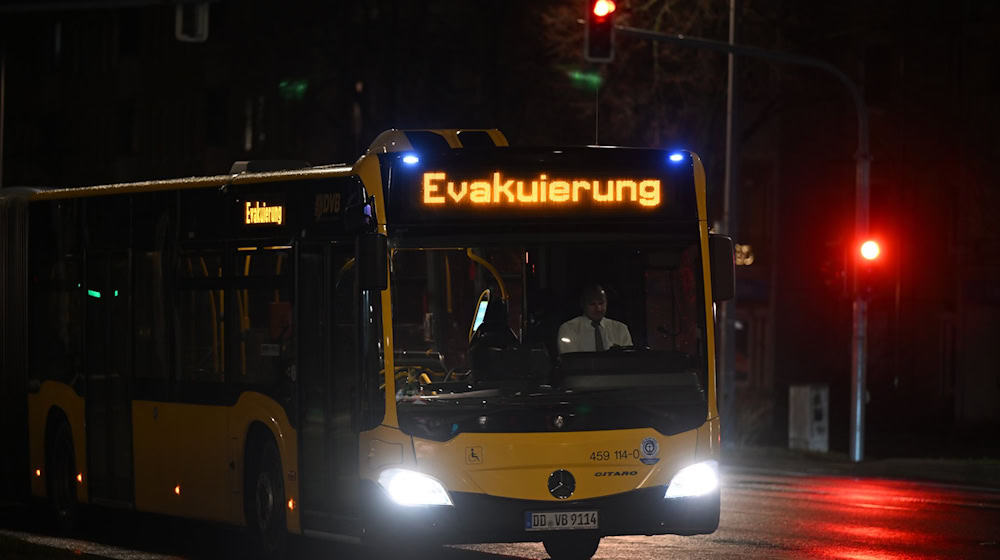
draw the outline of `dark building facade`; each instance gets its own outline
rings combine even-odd
[[[994,100],[1000,87],[989,62],[1000,52],[996,7],[987,2],[848,2],[820,6],[786,3],[785,19],[796,23],[780,29],[749,29],[745,40],[826,60],[849,75],[864,93],[871,125],[871,233],[882,241],[883,256],[871,275],[868,339],[867,421],[871,453],[925,453],[997,453],[989,433],[1000,421],[1000,370],[993,341],[1000,333],[997,291],[1000,257],[996,249],[1000,238],[987,217],[1000,209],[999,143],[991,137],[1000,120]],[[784,434],[783,398],[790,384],[829,383],[831,392],[831,446],[846,450],[850,401],[851,293],[850,261],[854,257],[855,152],[858,144],[856,112],[847,91],[832,75],[808,69],[771,66],[746,60],[742,75],[767,72],[773,76],[762,90],[747,93],[743,109],[744,139],[738,239],[755,247],[755,264],[738,269],[743,293],[736,316],[752,329],[737,339],[751,372],[736,375],[745,395],[766,394],[775,397],[774,434]],[[759,130],[751,127],[771,107],[778,107],[779,116],[764,118]]]

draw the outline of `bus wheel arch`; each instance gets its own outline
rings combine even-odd
[[[247,527],[254,542],[254,552],[260,556],[269,557],[276,556],[282,550],[286,536],[285,494],[282,473],[281,457],[275,437],[269,428],[259,422],[254,422],[249,427],[244,448],[244,513]]]
[[[46,417],[45,432],[45,448],[46,496],[53,524],[58,531],[65,532],[74,528],[78,519],[77,484],[75,461],[75,445],[68,417],[61,408],[53,406]]]

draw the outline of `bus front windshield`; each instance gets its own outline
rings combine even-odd
[[[392,258],[392,296],[396,399],[402,428],[415,435],[443,441],[463,432],[585,430],[652,427],[669,434],[696,426],[705,420],[707,375],[706,312],[700,244],[694,239],[574,243],[492,243],[472,247],[396,248]]]

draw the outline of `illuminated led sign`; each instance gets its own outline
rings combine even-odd
[[[247,225],[280,225],[284,223],[284,206],[280,205],[268,206],[266,202],[256,201],[244,201],[244,223]]]
[[[662,202],[663,197],[660,179],[629,177],[594,179],[582,177],[549,177],[544,172],[533,178],[521,178],[506,176],[500,171],[493,172],[492,177],[460,180],[449,179],[447,173],[440,171],[423,172],[422,185],[422,201],[425,206],[436,207],[476,206],[481,207],[514,206],[525,207],[578,206],[582,205],[595,206],[620,207],[634,204],[642,208],[657,208]]]

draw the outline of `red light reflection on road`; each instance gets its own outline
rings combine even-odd
[[[845,505],[860,506],[868,505],[881,506],[889,506],[902,500],[906,501],[905,497],[901,495],[899,489],[888,488],[881,484],[865,481],[858,481],[845,479],[833,481],[828,480],[821,487],[829,492],[831,496],[835,497],[836,501]]]
[[[862,480],[827,478],[816,478],[817,483],[812,488],[819,493],[831,496],[831,502],[846,506],[874,509],[913,509],[924,507],[928,504],[938,504],[947,503],[947,492],[931,492],[912,483],[889,480]]]
[[[818,552],[817,558],[823,558],[841,560],[911,560],[917,557],[909,555],[901,555],[888,553],[882,550],[869,551],[869,550],[854,549],[847,547],[827,547]]]
[[[896,530],[883,527],[854,525],[847,525],[832,523],[827,523],[819,525],[818,530],[828,533],[836,533],[851,537],[870,540],[892,540],[912,542],[914,539],[921,540],[919,536],[913,532],[908,531]]]
[[[909,483],[885,480],[860,480],[828,478],[818,478],[813,488],[832,504],[850,511],[850,520],[845,522],[818,521],[807,524],[806,531],[814,535],[828,535],[837,544],[821,545],[808,552],[810,557],[838,560],[908,560],[927,557],[900,550],[900,545],[905,550],[934,550],[939,538],[921,531],[912,531],[898,528],[904,510],[915,510],[925,508],[930,504],[939,503],[942,497]]]
[[[824,534],[833,536],[839,540],[846,540],[855,546],[843,545],[820,546],[809,555],[817,557],[840,560],[910,560],[924,557],[911,554],[901,554],[890,552],[885,548],[901,543],[922,548],[930,544],[931,538],[927,535],[916,532],[871,525],[828,523],[816,523],[815,528],[816,534]]]

